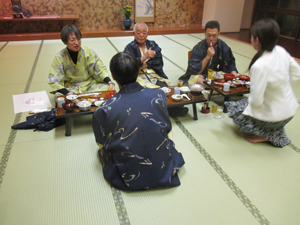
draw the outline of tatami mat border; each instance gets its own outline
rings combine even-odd
[[[271,224],[270,223],[260,212],[257,208],[257,207],[253,205],[249,199],[234,182],[227,174],[218,164],[211,156],[201,145],[196,139],[185,127],[180,121],[177,117],[173,117],[174,120],[177,125],[181,130],[187,137],[191,142],[203,156],[219,175],[240,200],[246,207],[257,220],[260,224],[265,225]]]
[[[1,47],[0,52],[1,52],[3,48],[4,50],[4,47],[9,43],[7,42]]]
[[[287,145],[298,153],[300,154],[300,149],[291,143],[289,145]]]
[[[116,51],[116,52],[120,52],[119,51],[116,47],[109,39],[109,38],[106,37],[107,40],[112,46]]]
[[[122,195],[122,192],[119,190],[113,187],[111,187],[111,189],[113,196],[114,201],[117,213],[120,224],[121,225],[130,225],[130,222],[125,205]]]
[[[174,40],[173,39],[166,36],[167,35],[161,35],[164,37],[182,46],[188,49],[189,49],[191,48],[187,46],[182,44],[182,43],[179,42]]]
[[[9,136],[8,140],[2,155],[0,165],[0,190],[1,188],[5,172],[9,158],[11,151],[12,145],[14,142],[16,136],[17,130],[14,130],[12,129]],[[23,113],[18,113],[15,117],[14,124],[20,123],[19,122],[21,118],[22,114]]]
[[[163,54],[163,58],[166,59],[180,69],[185,72],[187,70],[183,68],[178,65],[170,59],[164,55]]]
[[[12,129],[9,136],[8,141],[5,147],[3,154],[1,158],[0,167],[0,188],[1,188],[6,168],[9,158],[11,151],[12,145],[14,142],[16,136],[17,130],[14,130]],[[36,57],[29,76],[25,89],[23,93],[28,93],[34,74],[36,67],[44,41],[42,40],[39,47]],[[19,123],[22,115],[22,113],[19,113],[15,115],[14,125]],[[3,49],[2,47],[1,50]]]

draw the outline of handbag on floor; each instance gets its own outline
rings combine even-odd
[[[50,111],[46,112],[39,113],[27,117],[25,122],[20,123],[12,126],[12,129],[35,129],[34,131],[40,130],[41,131],[49,131],[56,127],[60,126],[65,124],[65,119],[56,119],[55,116],[55,110],[53,107]]]

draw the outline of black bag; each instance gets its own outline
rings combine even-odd
[[[60,119],[56,119],[55,116],[55,109],[53,108],[52,107],[51,111],[39,113],[27,117],[25,122],[20,123],[12,126],[12,129],[31,129],[35,128],[34,132],[35,131],[37,130],[44,131],[49,131],[56,127],[60,126],[64,124],[65,124],[65,118]]]

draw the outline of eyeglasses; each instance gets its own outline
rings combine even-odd
[[[74,43],[76,42],[74,41],[80,42],[82,40],[79,38],[72,38],[68,40],[69,42]]]

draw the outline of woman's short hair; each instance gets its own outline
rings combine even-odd
[[[75,36],[79,39],[83,38],[82,37],[82,35],[80,31],[76,26],[71,24],[71,25],[69,24],[65,26],[64,26],[61,32],[61,41],[62,39],[63,43],[67,43],[68,41],[69,35],[71,34],[75,34]]]
[[[139,63],[137,59],[131,54],[126,52],[120,52],[113,56],[110,62],[110,70],[115,80],[122,86],[127,84],[136,82],[137,76],[138,78],[139,68]]]

